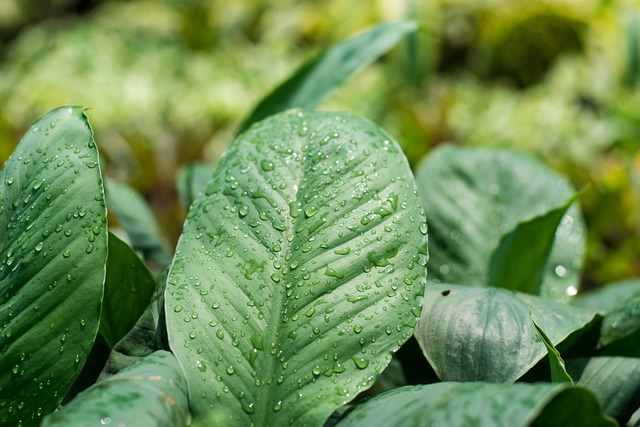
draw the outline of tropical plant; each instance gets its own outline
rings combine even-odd
[[[564,178],[525,154],[505,150],[444,147],[430,154],[413,174],[399,145],[373,123],[350,114],[308,111],[338,83],[315,77],[322,66],[344,67],[343,78],[387,49],[374,42],[415,32],[413,23],[387,24],[341,45],[300,70],[261,104],[216,168],[185,171],[182,199],[191,205],[174,255],[138,195],[115,183],[104,183],[98,151],[84,107],[60,107],[40,118],[26,134],[0,173],[0,424],[21,426],[114,425],[433,425],[612,425],[638,422],[640,388],[639,307],[640,281],[605,286],[593,296],[578,297],[585,233],[576,199],[580,196]],[[354,63],[334,58],[357,47],[362,42],[372,47]],[[108,224],[106,207],[121,225],[122,240]],[[369,400],[361,397],[386,390]]]

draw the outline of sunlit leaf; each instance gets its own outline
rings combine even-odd
[[[98,330],[107,256],[106,210],[98,154],[83,107],[63,107],[52,111],[37,121],[26,134],[0,174],[0,343],[0,425],[38,425],[42,416],[55,409],[79,374],[90,351]]]
[[[368,388],[391,360],[391,356],[412,334],[419,316],[426,271],[426,223],[408,164],[395,141],[371,123],[348,114],[288,112],[268,118],[240,136],[218,165],[211,181],[190,209],[171,269],[165,294],[169,341],[187,376],[195,419],[204,425],[319,425],[337,408]]]

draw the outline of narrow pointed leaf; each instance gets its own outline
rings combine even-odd
[[[567,180],[533,158],[513,151],[487,148],[462,148],[445,146],[431,153],[416,169],[416,180],[421,191],[421,199],[429,220],[431,254],[429,264],[430,279],[439,282],[487,286],[490,282],[490,259],[504,235],[511,232],[522,222],[542,215],[564,204],[575,192]],[[546,263],[539,293],[543,297],[565,302],[578,291],[579,276],[585,247],[584,228],[578,205],[574,203],[563,217],[556,232],[556,237]],[[500,278],[507,281],[510,277]]]
[[[95,339],[98,329],[107,255],[106,211],[98,153],[88,121],[81,107],[63,107],[52,111],[37,121],[24,137],[0,174],[0,333],[0,425],[38,425],[42,416],[55,409],[79,374]]]
[[[559,384],[541,383],[534,384],[518,383],[510,385],[479,383],[439,383],[399,388],[382,394],[358,406],[339,423],[338,427],[364,427],[397,425],[402,426],[430,426],[434,425],[452,427],[484,426],[489,427],[569,426],[616,427],[615,422],[602,413],[597,400],[591,391],[585,388],[571,386],[566,383]]]
[[[517,224],[515,228],[502,237],[498,246],[491,256],[489,263],[488,285],[536,295],[540,294],[540,288],[545,272],[545,267],[555,240],[557,228],[569,208],[578,197],[579,192],[561,205],[543,214]],[[575,286],[571,292],[577,291]]]
[[[530,314],[531,320],[539,336],[547,350],[551,373],[551,381],[555,383],[566,382],[573,384],[573,380],[566,370],[565,363],[560,354],[549,337],[547,335],[542,328],[541,329]]]
[[[264,120],[239,137],[218,165],[212,179],[190,210],[169,275],[165,294],[169,343],[187,373],[195,418],[204,425],[321,425],[331,412],[370,386],[391,359],[391,353],[412,335],[419,314],[426,272],[426,225],[409,165],[395,142],[372,123],[348,114],[289,111]]]
[[[133,189],[126,185],[112,181],[106,181],[107,201],[110,212],[115,215],[130,241],[132,248],[141,253],[144,259],[160,269],[167,267],[171,261],[172,256],[170,246],[163,234],[151,210],[143,197]]]
[[[545,356],[547,352],[538,335],[529,315],[529,308],[537,323],[545,330],[552,344],[556,346],[572,334],[584,332],[595,325],[600,318],[591,311],[546,300],[528,294],[516,293],[499,288],[441,284],[430,284],[426,287],[422,316],[415,334],[416,338],[429,362],[442,381],[465,381],[512,382],[519,378]]]
[[[48,415],[42,424],[43,427],[89,426],[100,426],[173,427],[188,426],[190,419],[187,392],[187,384],[177,360],[170,352],[158,351],[146,357],[137,363],[113,376],[99,382],[80,394],[60,411]]]
[[[113,234],[109,234],[109,249],[105,287],[99,331],[110,349],[131,330],[147,307],[156,288],[155,279],[144,263],[128,245]]]
[[[599,399],[606,414],[616,419],[620,425],[626,425],[633,413],[640,409],[640,359],[624,357],[595,357],[590,358],[567,360],[567,368],[576,381],[578,385],[583,385],[592,389]]]
[[[405,22],[383,23],[353,37],[338,43],[298,69],[294,74],[260,102],[240,128],[240,132],[246,130],[254,123],[273,114],[292,108],[314,109],[323,99],[355,72],[371,63],[387,52],[407,35],[417,30],[418,26],[414,22],[404,21]]]

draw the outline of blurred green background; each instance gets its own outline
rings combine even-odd
[[[94,107],[89,113],[108,176],[137,188],[146,197],[171,241],[176,242],[185,212],[177,198],[175,180],[180,167],[195,162],[215,163],[255,104],[304,62],[332,44],[379,22],[409,18],[417,21],[426,29],[359,73],[321,105],[321,109],[353,111],[378,123],[400,142],[412,165],[439,143],[510,147],[531,153],[570,178],[577,188],[591,185],[581,199],[589,234],[583,286],[588,289],[616,280],[640,276],[640,6],[631,0],[536,0],[326,1],[88,0],[4,0],[0,9],[0,161],[4,162],[31,123],[52,108],[68,103]]]

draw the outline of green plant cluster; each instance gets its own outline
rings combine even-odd
[[[361,66],[372,62],[419,28],[412,22],[385,23],[337,44],[303,66],[257,104],[218,165],[186,168],[177,179],[180,197],[189,208],[176,249],[172,250],[142,197],[126,185],[107,179],[85,108],[68,106],[50,111],[31,125],[0,174],[0,424],[23,426],[114,425],[168,426],[395,425],[507,426],[567,425],[588,426],[640,425],[640,281],[631,280],[586,293],[580,292],[587,229],[577,202],[589,189],[576,192],[568,179],[526,153],[501,148],[442,146],[432,151],[412,171],[400,145],[374,123],[349,113],[313,111],[317,104]],[[120,228],[110,227],[107,212]]]
[[[202,0],[168,1],[132,1],[96,0],[85,3],[69,0],[43,5],[34,1],[9,1],[0,13],[0,34],[15,34],[1,47],[0,82],[0,160],[6,160],[15,145],[16,136],[23,133],[40,112],[64,104],[90,105],[99,111],[93,125],[102,142],[107,174],[130,184],[146,196],[171,242],[178,241],[182,213],[172,179],[184,165],[197,161],[216,162],[227,147],[250,107],[271,87],[324,47],[375,23],[408,18],[420,23],[429,33],[412,36],[407,49],[398,49],[376,62],[322,104],[322,109],[350,111],[369,118],[397,136],[412,167],[436,145],[447,142],[475,146],[504,146],[532,153],[569,177],[576,187],[593,186],[580,200],[590,230],[583,283],[591,287],[639,275],[638,160],[635,139],[638,132],[638,6],[627,0],[577,2],[536,0],[478,2],[455,0],[360,3],[336,1],[316,2],[237,1],[233,5]],[[65,9],[84,15],[64,15]]]

